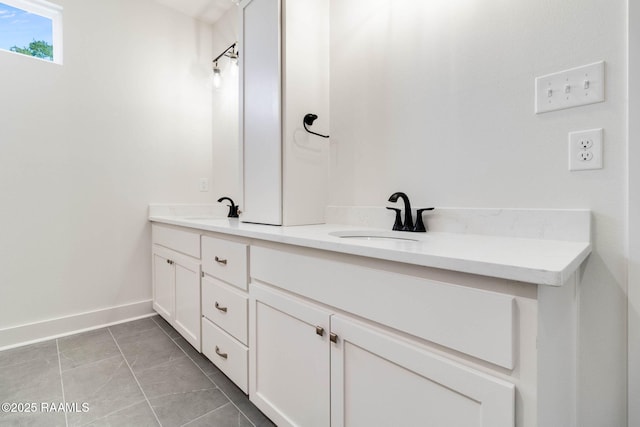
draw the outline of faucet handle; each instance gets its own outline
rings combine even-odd
[[[387,209],[395,211],[396,215],[395,216],[395,221],[392,230],[397,231],[401,231],[403,228],[403,226],[401,218],[401,210],[398,208],[386,207]]]
[[[435,209],[432,206],[431,208],[427,208],[417,209],[416,214],[417,217],[415,226],[412,231],[417,232],[425,232],[427,231],[423,221],[422,214],[425,211],[430,211]]]

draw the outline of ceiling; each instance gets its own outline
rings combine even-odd
[[[237,4],[237,1],[231,0],[156,0],[157,2],[172,8],[178,11],[211,24],[215,23],[226,11]]]

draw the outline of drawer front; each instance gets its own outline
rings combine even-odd
[[[202,348],[205,355],[246,394],[248,394],[248,351],[247,347],[238,342],[204,317],[202,320]]]
[[[515,309],[515,300],[513,296],[446,283],[325,259],[267,248],[253,246],[251,250],[251,279],[261,281],[356,315],[509,369],[514,369]]]
[[[153,223],[152,228],[152,239],[153,243],[196,258],[200,258],[200,234],[192,232],[180,230],[159,225]]]
[[[248,296],[228,285],[214,278],[206,276],[202,279],[202,313],[208,319],[247,346],[248,336],[247,330]]]
[[[204,272],[212,276],[244,290],[248,289],[247,257],[248,247],[246,244],[239,243],[207,236],[202,236],[202,263]]]

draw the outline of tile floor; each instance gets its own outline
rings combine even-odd
[[[222,372],[200,354],[165,321],[159,315],[102,329],[0,352],[0,403],[36,403],[36,411],[31,413],[0,412],[0,426],[62,426],[141,427],[151,426],[226,427],[274,426]],[[61,404],[71,405],[73,410],[56,412],[43,406]],[[82,407],[86,402],[88,410]]]

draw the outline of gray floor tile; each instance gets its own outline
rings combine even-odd
[[[62,373],[65,392],[66,402],[75,402],[80,404],[85,402],[89,404],[89,411],[85,413],[68,413],[69,425],[82,425],[101,418],[109,414],[125,408],[135,403],[145,401],[144,396],[141,391],[122,356],[114,357],[66,371]]]
[[[188,358],[184,357],[149,369],[145,369],[135,374],[146,395],[150,399],[171,394],[210,389],[217,388]]]
[[[118,344],[128,362],[136,375],[143,370],[155,367],[177,359],[186,358],[184,352],[154,323],[156,329],[150,329],[140,334],[122,337],[117,339]]]
[[[199,366],[201,370],[207,374],[212,381],[237,405],[242,409],[256,426],[262,426],[269,427],[274,425],[264,414],[251,403],[248,397],[221,371],[207,358],[196,350],[184,338],[180,337],[174,340],[185,352],[190,359]]]
[[[4,372],[0,372],[0,402],[54,402],[59,403],[63,401],[62,389],[58,367],[38,366],[24,369],[19,368],[14,371]]]
[[[219,389],[220,388],[230,399],[233,403],[244,401],[242,400],[248,399],[247,395],[234,384],[224,373],[214,366],[214,371],[207,375]]]
[[[211,412],[185,425],[185,427],[209,427],[213,426],[218,427],[254,427],[245,416],[232,404],[228,404]]]
[[[247,395],[234,384],[224,373],[214,366],[215,370],[207,376],[215,383],[218,388],[225,393],[228,397],[247,417],[256,427],[270,427],[275,426],[249,399]]]
[[[114,337],[117,341],[121,338],[137,335],[153,329],[159,328],[159,326],[154,322],[152,317],[148,317],[150,318],[145,318],[134,321],[111,326],[109,328]]]
[[[36,361],[46,359],[57,358],[57,349],[55,340],[53,340],[12,349],[0,352],[0,368],[19,364],[23,364],[30,361]]]
[[[88,413],[67,413],[69,426],[88,425],[99,427],[158,427],[157,414],[164,426],[188,424],[193,427],[206,425],[220,427],[229,426],[248,427],[252,425],[270,427],[274,425],[249,401],[248,397],[211,362],[197,351],[167,323],[158,316],[59,339],[37,344],[0,352],[0,402],[62,402],[62,382],[64,382],[66,402],[81,404],[86,402],[90,405]],[[64,413],[37,413],[33,414],[0,414],[0,426],[65,426]],[[157,413],[153,413],[139,386],[144,389]],[[119,350],[125,355],[135,373],[134,378]],[[60,365],[64,371],[60,379]],[[58,360],[58,347],[62,357]]]
[[[217,369],[213,363],[207,358],[196,350],[185,338],[180,337],[174,340],[177,345],[184,350],[188,357],[195,363],[200,367],[205,374],[213,373]]]
[[[94,362],[112,357],[120,354],[120,353],[108,329],[106,328],[58,339],[61,365],[63,371]]]
[[[254,405],[249,400],[245,395],[245,399],[234,403],[250,421],[257,427],[276,427],[276,425],[267,417]]]
[[[163,427],[179,427],[230,402],[218,389],[210,389],[181,393],[171,394],[154,398],[150,398],[150,402]]]
[[[146,401],[144,401],[133,405],[94,421],[86,425],[88,427],[160,427],[149,405]]]
[[[59,372],[59,365],[55,340],[51,343],[46,343],[10,350],[11,354],[0,356],[6,364],[0,368],[0,402],[36,402],[49,401],[62,402],[62,387]]]
[[[160,316],[155,316],[151,318],[155,321],[155,323],[161,328],[168,334],[170,338],[174,339],[180,337],[180,333],[175,330],[165,319]]]
[[[64,413],[60,412],[50,413],[0,413],[0,426],[7,427],[65,427],[66,423]]]

